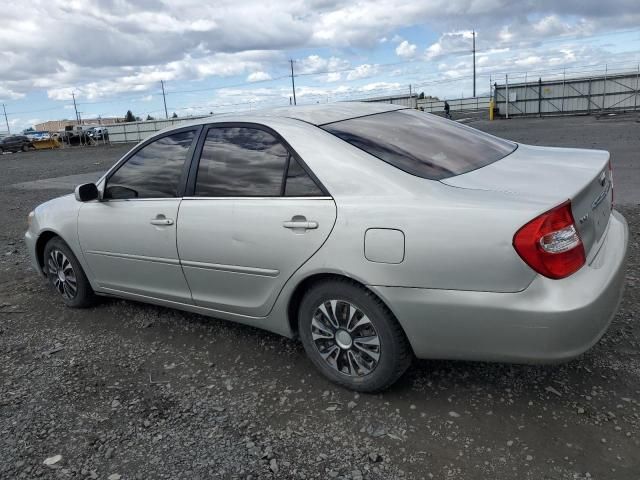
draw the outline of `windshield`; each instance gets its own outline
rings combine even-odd
[[[350,119],[322,125],[321,128],[374,156],[408,173],[427,179],[438,180],[462,174],[490,164],[513,152],[518,147],[515,143],[495,137],[480,131],[440,117],[411,109],[405,109]]]

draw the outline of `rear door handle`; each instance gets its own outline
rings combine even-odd
[[[293,229],[318,229],[318,223],[314,221],[286,221],[282,223],[284,228]]]
[[[156,216],[157,217],[149,222],[153,225],[160,226],[170,226],[174,224],[174,220],[169,218],[166,218],[164,215],[160,214]]]

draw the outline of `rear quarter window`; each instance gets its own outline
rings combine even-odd
[[[406,109],[360,117],[327,124],[320,126],[326,131],[335,135],[350,144],[408,173],[427,179],[438,180],[462,174],[482,167],[501,159],[515,150],[516,144],[455,122],[416,110]]]

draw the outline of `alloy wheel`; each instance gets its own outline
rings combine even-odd
[[[70,261],[62,251],[57,249],[52,249],[47,260],[47,274],[51,283],[62,296],[67,299],[73,299],[77,294],[77,278]]]
[[[319,305],[314,312],[311,324],[312,340],[321,357],[334,369],[343,374],[354,377],[360,377],[370,374],[377,367],[381,353],[381,341],[373,324],[367,316],[356,306],[344,300],[327,300]]]

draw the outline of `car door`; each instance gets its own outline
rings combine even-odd
[[[9,151],[13,151],[16,150],[17,145],[17,141],[15,136],[10,136],[6,138],[4,142],[4,146],[5,150]]]
[[[176,226],[179,208],[198,130],[192,128],[172,132],[151,140],[135,151],[112,172],[106,178],[101,201],[84,203],[80,210],[78,220],[78,233],[84,256],[100,288],[107,291],[123,292],[185,303],[192,303],[191,294],[180,265],[176,244]]]
[[[199,157],[192,168],[189,190],[181,205],[178,226],[178,249],[184,272],[197,305],[221,311],[259,317],[268,314],[284,284],[322,245],[332,230],[336,216],[336,207],[333,200],[295,153],[276,133],[261,125],[247,124],[232,124],[211,126],[201,141]]]

